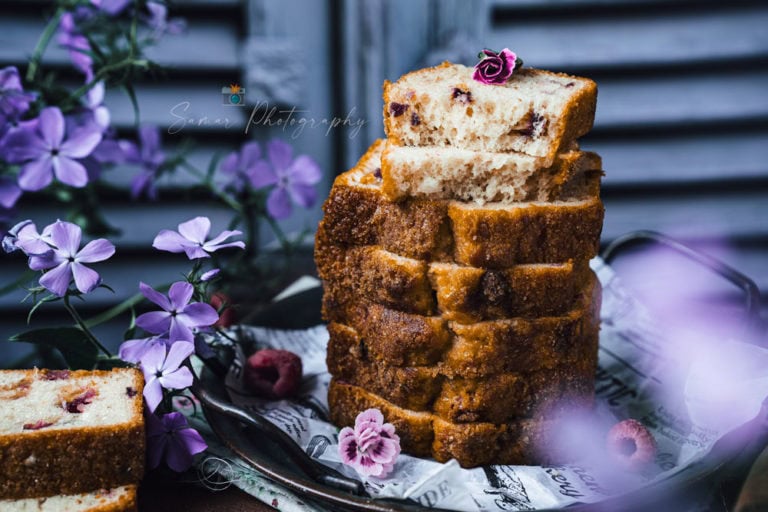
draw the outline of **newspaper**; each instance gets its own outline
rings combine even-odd
[[[655,479],[664,478],[705,455],[720,435],[754,417],[768,393],[768,351],[746,343],[722,340],[714,361],[691,354],[681,363],[678,352],[667,350],[667,343],[646,309],[624,290],[611,268],[597,258],[591,262],[603,286],[599,362],[596,383],[597,406],[585,430],[574,429],[574,443],[586,448],[584,460],[562,466],[495,466],[463,470],[455,461],[442,463],[400,454],[393,472],[386,479],[363,479],[367,490],[373,497],[409,499],[424,506],[464,511],[530,510],[561,507],[578,502],[593,502],[652,483]],[[304,367],[305,383],[298,398],[288,401],[265,401],[241,392],[242,354],[233,363],[225,382],[234,403],[268,418],[287,433],[312,457],[348,476],[361,479],[352,468],[341,463],[337,441],[338,429],[328,422],[327,391],[330,379],[324,360],[328,333],[323,325],[297,332],[240,326],[240,332],[257,340],[260,346],[289,350],[301,355]],[[193,422],[209,438],[211,447],[197,465],[200,474],[209,486],[221,482],[235,485],[283,511],[318,509],[262,477],[218,442],[199,415]],[[605,427],[627,418],[636,418],[645,424],[656,439],[658,450],[654,466],[640,473],[619,471],[588,453],[598,453],[605,444]],[[729,360],[724,354],[735,354],[737,382],[729,388],[712,382],[712,364],[717,364],[719,372],[728,368]]]

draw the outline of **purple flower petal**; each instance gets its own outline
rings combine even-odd
[[[60,153],[71,158],[83,158],[90,155],[102,140],[102,135],[100,132],[87,129],[80,129],[69,137],[66,141],[61,144]]]
[[[15,181],[9,177],[4,176],[0,176],[0,206],[6,209],[10,209],[14,207],[19,198],[22,194],[22,190],[17,185]]]
[[[51,249],[47,253],[40,255],[34,255],[29,258],[29,265],[30,269],[35,271],[49,269],[59,265],[63,260],[55,256],[55,254]]]
[[[49,149],[58,149],[63,141],[65,126],[64,118],[61,111],[58,107],[47,107],[40,112],[39,119],[39,130]]]
[[[359,427],[367,427],[371,423],[377,426],[384,424],[384,419],[383,415],[379,409],[371,408],[359,413],[355,421],[355,425],[356,429]]]
[[[171,324],[171,314],[166,311],[152,311],[154,312],[149,312],[139,315],[136,319],[136,325],[153,334],[162,334],[168,331]]]
[[[238,170],[239,160],[239,156],[237,151],[233,151],[226,156],[221,165],[220,168],[223,172],[231,175],[235,175]]]
[[[52,243],[68,257],[76,255],[80,245],[82,234],[82,229],[74,223],[62,221],[57,221],[51,225],[51,237]]]
[[[187,325],[191,327],[205,327],[213,325],[219,318],[219,316],[215,309],[210,304],[199,302],[188,305],[185,307],[183,313],[178,315],[179,319]]]
[[[258,162],[261,157],[261,150],[259,144],[255,142],[250,142],[243,145],[240,154],[240,166],[241,170],[245,171],[253,167]]]
[[[193,458],[192,456],[181,443],[182,442],[174,437],[179,434],[172,434],[169,440],[168,447],[166,451],[166,463],[171,470],[178,472],[182,472],[191,467],[193,463]]]
[[[288,190],[290,196],[293,201],[303,207],[308,208],[314,205],[317,197],[317,193],[314,187],[310,185],[294,184],[288,188]]]
[[[220,269],[218,268],[214,268],[210,270],[205,272],[201,275],[200,279],[203,283],[209,281],[215,277],[220,273]]]
[[[158,152],[160,148],[160,131],[158,127],[153,125],[144,125],[139,128],[139,139],[141,143],[141,148],[142,156],[150,157]]]
[[[84,263],[91,263],[103,261],[111,257],[115,252],[115,247],[112,243],[105,239],[98,239],[90,242],[83,247],[77,254],[77,261]]]
[[[36,133],[37,122],[23,122],[17,127],[11,128],[3,138],[3,151],[5,159],[11,163],[22,163],[31,160],[39,159],[44,154],[48,151],[44,142]]]
[[[158,379],[162,387],[166,389],[183,389],[192,385],[193,381],[193,376],[190,370],[186,367],[181,367],[174,371],[165,373],[160,377]]]
[[[275,170],[279,173],[279,171],[288,169],[291,163],[293,151],[291,146],[287,143],[279,139],[275,139],[268,142],[267,149],[270,162]]]
[[[210,220],[206,217],[200,216],[180,224],[179,224],[178,229],[180,234],[189,240],[197,243],[201,245],[203,244],[210,231],[211,225]]]
[[[72,277],[72,273],[69,261],[64,261],[54,268],[46,272],[39,280],[40,285],[59,297],[63,297],[67,291]]]
[[[140,291],[146,298],[166,311],[169,311],[173,309],[171,303],[166,296],[159,292],[158,292],[148,285],[146,283],[140,282]]]
[[[163,394],[161,385],[157,377],[153,376],[146,382],[143,393],[147,407],[153,413],[162,400]],[[145,372],[145,379],[146,377],[146,370]]]
[[[293,184],[313,185],[319,182],[322,177],[322,173],[321,169],[315,160],[306,155],[299,155],[290,167],[289,172]]]
[[[174,231],[165,229],[160,231],[154,240],[152,246],[157,249],[174,253],[179,253],[184,251],[189,242],[185,237]]]
[[[205,258],[210,258],[210,255],[201,247],[194,245],[189,245],[184,248],[184,251],[188,259],[192,260],[196,259]]]
[[[271,166],[263,160],[256,163],[252,168],[248,170],[247,175],[251,184],[254,189],[258,189],[277,184],[279,180],[277,174],[273,171]]]
[[[187,452],[192,455],[203,452],[209,447],[200,434],[195,429],[187,427],[189,428],[177,428],[176,434],[185,447]]]
[[[21,189],[27,191],[38,191],[47,186],[51,183],[53,176],[53,170],[51,158],[47,155],[23,165],[18,180],[18,184]]]
[[[169,290],[168,297],[169,297],[172,310],[181,311],[189,302],[194,292],[194,288],[190,283],[183,281],[179,281],[172,284]]]
[[[192,330],[184,322],[180,321],[179,316],[171,317],[168,336],[171,341],[182,341],[191,342],[195,339]]]
[[[194,344],[186,341],[176,341],[171,346],[163,366],[164,370],[174,370],[180,367],[184,360],[194,353]]]
[[[148,349],[140,360],[140,364],[145,375],[145,379],[148,381],[156,377],[157,374],[162,371],[164,362],[165,362],[167,349],[165,345],[157,344],[152,346]]]
[[[81,293],[89,293],[99,285],[101,281],[98,273],[76,261],[70,264],[76,287]]]
[[[138,363],[147,351],[153,346],[159,344],[165,344],[164,339],[152,336],[148,338],[128,340],[122,343],[119,348],[119,356],[122,360],[133,363]]]
[[[147,452],[147,464],[149,469],[154,469],[159,466],[168,448],[169,442],[168,436],[163,432],[162,434],[158,435],[153,439],[148,436],[147,442],[149,446]],[[151,414],[146,417],[154,417],[154,414]],[[149,420],[146,424],[149,425]]]
[[[88,172],[82,164],[63,155],[52,157],[53,170],[58,180],[73,187],[79,188],[85,186],[88,182]]]
[[[270,193],[267,200],[267,211],[274,219],[283,219],[290,216],[292,209],[289,196],[285,189],[276,186]]]

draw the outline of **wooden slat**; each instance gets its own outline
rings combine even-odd
[[[525,61],[527,65],[549,69],[599,68],[619,65],[625,67],[634,66],[699,62],[727,59],[747,59],[766,56],[768,52],[768,11],[763,6],[713,12],[693,7],[690,11],[666,16],[659,12],[622,17],[601,17],[599,8],[589,10],[590,16],[556,18],[526,19],[518,23],[511,21],[495,27],[488,36],[486,44],[492,48],[512,47]]]
[[[161,65],[184,69],[199,70],[236,71],[239,64],[238,34],[231,21],[214,19],[188,19],[187,30],[182,34],[164,36],[155,47],[149,49],[147,53]],[[0,18],[0,63],[22,65],[28,60],[45,25],[45,20],[40,17],[23,13],[14,16],[4,15]],[[45,55],[43,63],[54,65],[70,65],[69,53],[59,47],[54,37]]]
[[[637,185],[650,183],[669,184],[704,181],[768,178],[768,132],[757,132],[689,135],[639,138],[603,139],[587,139],[581,144],[582,148],[598,152],[602,156],[605,172],[604,185],[609,187],[615,185]]]
[[[705,75],[667,76],[649,76],[620,79],[608,79],[598,82],[598,103],[594,130],[627,128],[634,129],[639,127],[652,128],[667,125],[699,123],[733,123],[744,119],[751,120],[768,118],[768,72],[756,71],[740,74],[723,74],[714,71]]]
[[[603,240],[609,240],[627,232],[643,229],[651,229],[685,239],[722,239],[732,237],[740,237],[768,239],[768,224],[766,220],[766,205],[768,205],[768,190],[747,191],[703,192],[697,195],[693,190],[685,195],[666,194],[662,196],[639,195],[635,196],[614,196],[607,194],[603,195],[606,211],[603,233]]]

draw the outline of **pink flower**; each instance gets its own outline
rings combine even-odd
[[[498,53],[491,50],[485,49],[478,56],[482,59],[475,66],[473,76],[473,80],[486,84],[504,84],[512,75],[516,67],[522,66],[522,61],[517,59],[516,54],[507,48],[505,48]]]
[[[351,466],[363,476],[385,477],[393,469],[395,461],[400,452],[400,439],[395,433],[394,425],[385,422],[382,413],[377,409],[368,409],[357,416],[354,429],[346,427],[339,432],[339,450],[342,462]]]

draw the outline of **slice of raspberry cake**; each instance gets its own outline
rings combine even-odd
[[[126,368],[107,371],[29,370],[0,371],[0,495],[0,499],[36,498],[66,494],[86,493],[138,483],[144,473],[145,441],[142,399],[143,377],[139,370]]]

